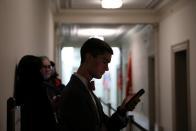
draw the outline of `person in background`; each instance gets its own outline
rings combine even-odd
[[[41,73],[44,79],[43,84],[43,85],[47,90],[48,99],[49,99],[53,109],[53,114],[54,114],[57,125],[58,125],[58,119],[56,115],[56,112],[59,106],[59,104],[61,97],[61,93],[65,86],[65,85],[62,84],[61,79],[58,78],[58,73],[56,71],[55,64],[52,60],[51,62],[50,59],[46,56],[41,56],[40,58],[42,62],[42,64]]]
[[[62,93],[65,87],[65,86],[62,82],[60,78],[57,76],[59,76],[56,70],[55,63],[52,61],[50,61],[50,63],[52,67],[51,75],[49,79],[47,81],[48,86],[47,90],[48,88],[48,93],[49,99],[50,99],[53,106],[53,108],[55,112],[57,111],[61,96]]]
[[[57,129],[55,118],[53,114],[52,106],[51,105],[47,95],[47,91],[45,87],[42,84],[44,79],[41,73],[42,63],[39,57],[31,55],[24,55],[19,62],[17,69],[17,76],[15,94],[16,104],[20,106],[21,108],[21,131],[56,131]]]
[[[126,126],[128,122],[128,119],[126,115],[126,111],[124,106],[126,99],[124,101],[121,106],[118,107],[116,112],[109,118],[103,111],[102,106],[98,98],[92,91],[96,89],[91,81],[93,78],[100,79],[105,72],[109,70],[108,65],[110,63],[113,52],[112,48],[105,42],[101,40],[94,38],[89,38],[82,46],[80,52],[81,58],[81,62],[77,72],[72,75],[62,95],[62,100],[59,108],[58,115],[60,126],[60,131],[114,131],[118,131]],[[139,97],[138,100],[132,103],[132,111],[136,105],[139,101]]]

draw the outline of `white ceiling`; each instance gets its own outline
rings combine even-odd
[[[90,36],[84,33],[79,33],[81,32],[88,29],[95,29],[99,30],[100,29],[104,29],[101,34],[104,38],[104,40],[108,42],[108,43],[112,43],[120,39],[121,35],[122,36],[128,31],[136,26],[136,24],[89,24],[91,23],[85,24],[79,24],[81,23],[75,24],[69,24],[61,22],[59,22],[56,27],[59,40],[60,41],[57,41],[65,46],[80,46],[84,41],[90,37]],[[91,10],[97,9],[95,10],[107,10],[101,8],[101,0],[53,0],[53,4],[55,4],[56,10],[55,14],[56,13],[61,12],[65,12],[68,10],[82,10],[86,9]],[[172,0],[123,0],[123,5],[121,9],[128,10],[133,10],[137,9],[138,10],[142,10],[146,9],[153,10],[160,6],[163,2],[170,1]],[[105,30],[110,30],[110,33],[106,35],[105,33],[108,32]]]
[[[60,9],[101,9],[101,0],[58,0],[58,5]],[[123,4],[122,8],[127,9],[139,9],[154,8],[163,0],[123,0]]]

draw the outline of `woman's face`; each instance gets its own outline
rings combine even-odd
[[[42,59],[42,65],[41,70],[40,70],[42,75],[45,80],[50,78],[52,71],[52,67],[49,60],[48,59],[44,59],[43,61]]]

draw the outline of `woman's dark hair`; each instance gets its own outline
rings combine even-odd
[[[26,55],[22,57],[18,65],[18,67],[17,71],[19,79],[26,79],[31,80],[33,77],[34,81],[36,79],[41,79],[41,75],[40,70],[42,65],[41,60],[39,57],[31,55]]]
[[[16,73],[16,85],[14,94],[16,99],[17,104],[19,104],[23,103],[21,102],[26,100],[26,94],[28,94],[30,96],[31,93],[34,93],[34,91],[38,91],[41,89],[37,89],[38,87],[37,85],[41,83],[43,79],[43,78],[40,71],[42,63],[40,58],[32,55],[24,55],[19,62]],[[37,86],[34,86],[35,85]],[[29,92],[30,91],[32,92]],[[27,93],[28,92],[30,93]]]

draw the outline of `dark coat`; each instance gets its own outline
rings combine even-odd
[[[127,123],[120,118],[122,118],[118,112],[114,113],[110,118],[106,115],[104,113],[100,102],[98,98],[93,94],[94,97],[96,102],[97,108],[96,107],[88,91],[85,86],[79,78],[74,75],[72,75],[72,76],[64,91],[62,95],[62,99],[59,112],[58,113],[61,129],[61,131],[80,131],[78,130],[85,131],[103,131],[107,129],[107,131],[117,131],[122,128],[126,126]]]

